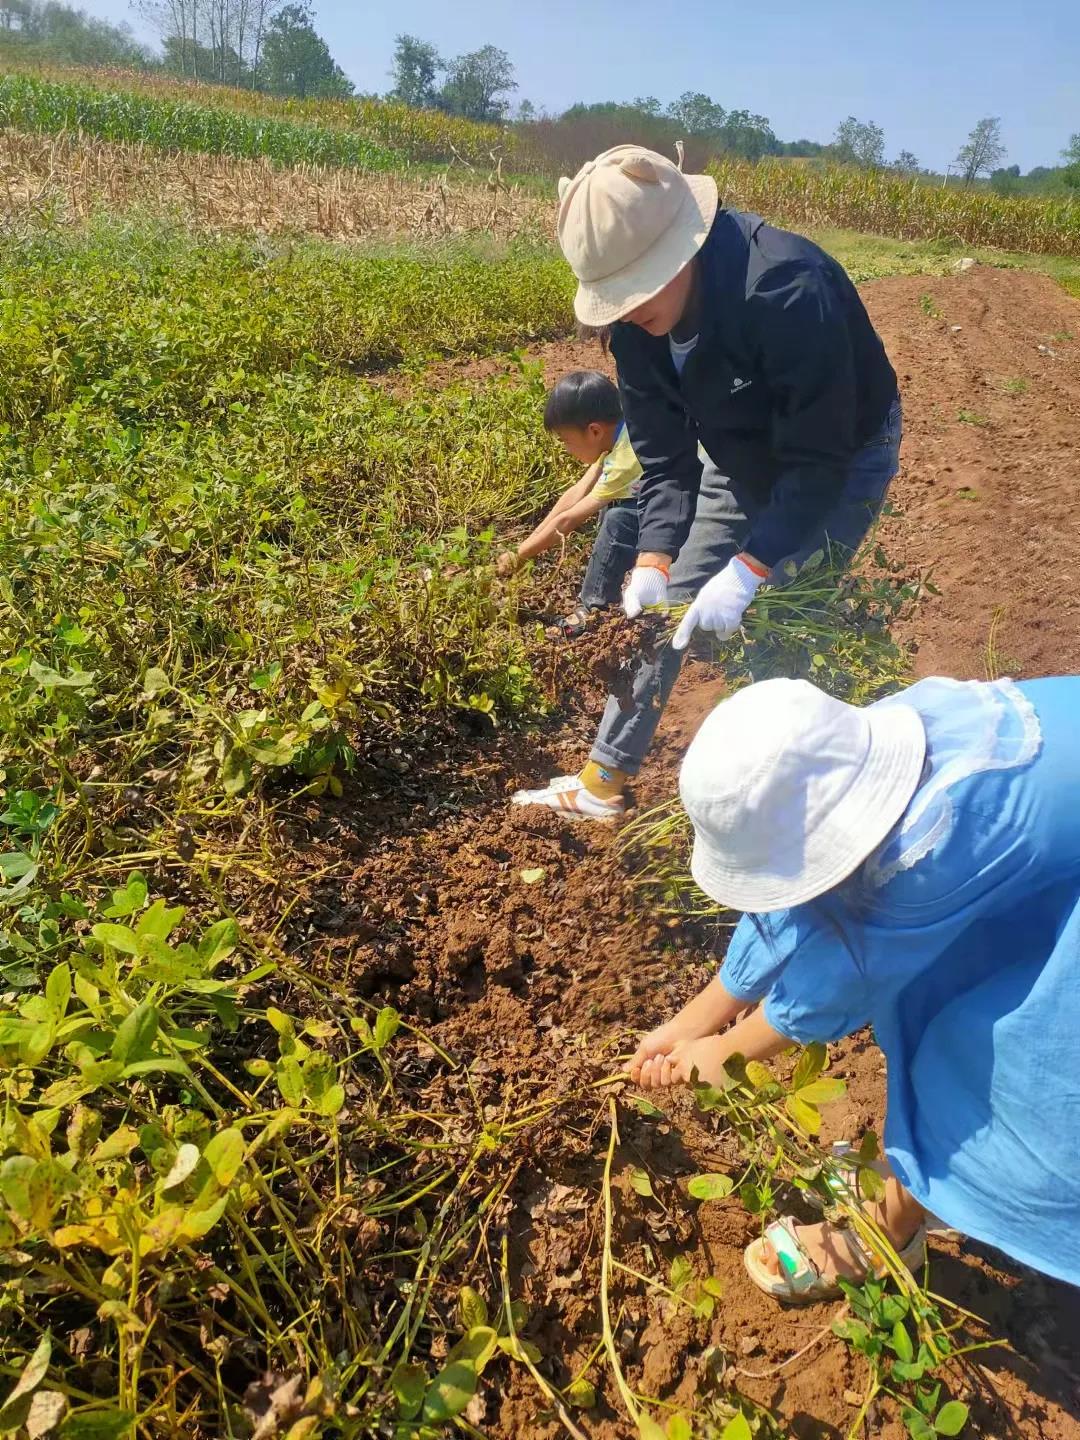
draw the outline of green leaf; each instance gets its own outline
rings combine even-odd
[[[821,1125],[821,1117],[819,1111],[813,1106],[806,1103],[795,1093],[786,1097],[785,1102],[785,1109],[798,1126],[808,1134],[815,1135],[819,1132]]]
[[[183,907],[167,907],[165,901],[159,898],[141,916],[135,928],[136,935],[143,940],[151,939],[165,941],[185,913]]]
[[[296,1106],[302,1104],[304,1096],[304,1086],[303,1077],[299,1064],[293,1058],[286,1058],[280,1062],[276,1068],[276,1078],[279,1091],[288,1105]]]
[[[760,1061],[751,1060],[746,1063],[745,1070],[746,1077],[755,1090],[763,1090],[776,1083],[775,1077],[769,1068]]]
[[[452,1347],[447,1357],[447,1366],[458,1363],[463,1363],[471,1366],[479,1377],[494,1353],[498,1342],[498,1336],[494,1328],[486,1325],[478,1325],[470,1328],[466,1335]]]
[[[824,1070],[827,1060],[827,1048],[818,1042],[808,1046],[802,1051],[796,1064],[791,1083],[792,1090],[799,1091],[814,1081]]]
[[[748,1422],[744,1414],[740,1410],[727,1424],[721,1434],[721,1440],[752,1440],[752,1433]]]
[[[670,1288],[677,1293],[685,1287],[694,1277],[694,1271],[692,1263],[686,1255],[676,1255],[670,1265]]]
[[[693,1440],[690,1422],[681,1412],[676,1412],[668,1418],[666,1430],[667,1440]]]
[[[897,1360],[892,1365],[891,1373],[894,1378],[907,1382],[913,1382],[922,1379],[926,1371],[926,1363],[921,1359],[910,1363]]]
[[[936,1432],[933,1424],[929,1421],[915,1408],[910,1407],[903,1410],[902,1415],[903,1420],[913,1440],[936,1440]]]
[[[892,1329],[889,1344],[901,1362],[908,1364],[914,1359],[914,1350],[910,1336],[901,1320],[897,1320]]]
[[[338,1082],[327,1088],[315,1103],[314,1107],[318,1113],[328,1118],[335,1116],[343,1109],[346,1098],[346,1094],[344,1086]]]
[[[623,1098],[641,1115],[650,1118],[667,1118],[665,1113],[650,1101],[638,1096],[629,1095]]]
[[[871,1129],[864,1134],[858,1150],[858,1156],[861,1163],[868,1164],[879,1157],[879,1144],[877,1134]]]
[[[476,1390],[478,1379],[475,1367],[465,1361],[456,1361],[445,1366],[433,1379],[425,1397],[423,1405],[423,1420],[428,1423],[437,1424],[452,1419],[464,1411]]]
[[[463,1327],[467,1330],[486,1325],[488,1320],[488,1311],[486,1303],[483,1298],[473,1287],[467,1285],[462,1287],[459,1293],[458,1308]]]
[[[831,1103],[843,1097],[846,1092],[846,1084],[842,1079],[836,1078],[832,1079],[824,1078],[813,1082],[801,1088],[798,1092],[799,1099],[805,1102],[816,1106]]]
[[[203,1150],[203,1158],[209,1166],[215,1180],[222,1189],[227,1189],[235,1178],[243,1163],[245,1151],[245,1142],[241,1131],[234,1126],[214,1135]]]
[[[21,1426],[29,1409],[29,1397],[47,1375],[51,1357],[52,1345],[51,1336],[47,1333],[39,1342],[20,1375],[16,1384],[0,1408],[0,1432],[7,1432]]]
[[[884,1197],[886,1186],[883,1177],[876,1171],[868,1167],[859,1169],[858,1176],[858,1188],[863,1197],[871,1202],[880,1200]]]
[[[640,1440],[666,1440],[665,1432],[654,1418],[642,1411],[638,1417],[638,1431]]]
[[[392,1007],[387,1006],[380,1009],[373,1030],[373,1039],[375,1048],[380,1051],[384,1049],[396,1035],[401,1023],[401,1018],[398,1012]]]
[[[188,1239],[201,1239],[214,1227],[224,1213],[229,1198],[227,1194],[221,1196],[210,1206],[197,1209],[193,1207],[184,1214],[181,1227],[181,1234]]]
[[[114,919],[130,915],[142,907],[146,900],[148,891],[146,879],[136,871],[130,878],[123,889],[113,891],[111,897],[112,904],[101,912],[108,918]]]
[[[89,1409],[70,1414],[64,1421],[60,1434],[62,1440],[128,1440],[136,1418],[135,1413],[109,1408]]]
[[[967,1405],[955,1400],[946,1403],[937,1414],[934,1423],[934,1427],[938,1434],[951,1437],[959,1435],[966,1425],[969,1417],[969,1409]]]
[[[98,1144],[91,1153],[90,1159],[97,1164],[108,1160],[125,1157],[140,1144],[139,1132],[130,1126],[121,1126],[102,1142]]]
[[[149,1056],[158,1032],[159,1024],[158,1012],[155,1006],[144,1001],[128,1014],[117,1029],[110,1056],[115,1060],[125,1064],[145,1059]]]
[[[427,1387],[428,1377],[424,1367],[418,1364],[401,1362],[397,1365],[389,1377],[390,1387],[397,1401],[400,1414],[404,1419],[412,1419],[419,1413]]]
[[[529,885],[537,884],[544,879],[546,872],[545,868],[541,867],[520,870],[520,878],[524,884]]]
[[[50,1009],[57,1020],[64,1019],[72,992],[72,976],[70,967],[64,962],[55,966],[51,972],[46,983],[45,996]]]
[[[199,942],[197,950],[198,956],[207,971],[211,970],[234,951],[239,941],[239,928],[233,919],[224,919],[210,926],[203,934]]]
[[[870,1333],[868,1328],[862,1321],[852,1318],[843,1318],[832,1323],[832,1331],[835,1335],[851,1344],[855,1348],[861,1350],[869,1338]]]
[[[723,1298],[723,1283],[716,1277],[712,1276],[707,1276],[701,1283],[702,1290],[707,1294],[717,1298]]]
[[[717,1173],[703,1173],[691,1178],[688,1184],[688,1193],[695,1199],[706,1201],[720,1200],[730,1195],[735,1186],[732,1177]]]
[[[99,923],[92,926],[91,935],[101,943],[121,953],[137,956],[140,952],[139,943],[134,931],[126,926],[109,923]]]
[[[594,1386],[585,1378],[578,1378],[564,1392],[565,1399],[576,1408],[590,1409],[596,1405],[596,1394]]]
[[[177,1057],[155,1055],[146,1059],[137,1061],[124,1066],[121,1073],[122,1078],[133,1078],[143,1074],[160,1073],[167,1073],[185,1076],[191,1073],[186,1063]]]
[[[650,1177],[644,1170],[637,1168],[632,1168],[629,1174],[629,1182],[632,1188],[638,1195],[648,1198],[653,1197],[654,1192]]]
[[[222,787],[226,795],[232,796],[241,793],[251,781],[252,770],[250,758],[242,748],[238,746],[231,749],[222,764],[221,773]]]
[[[145,672],[143,693],[146,698],[152,698],[168,688],[170,684],[169,678],[165,671],[156,667],[151,667]]]

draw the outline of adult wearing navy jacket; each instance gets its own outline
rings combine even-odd
[[[656,661],[638,664],[630,710],[610,696],[589,761],[579,775],[557,777],[545,789],[519,792],[513,800],[597,819],[612,819],[624,810],[623,787],[643,761],[692,633],[699,627],[720,639],[733,634],[759,585],[829,544],[833,553],[852,553],[872,524],[898,467],[901,418],[896,376],[857,292],[841,266],[812,242],[768,225],[757,216],[719,207],[715,182],[707,175],[686,175],[657,153],[626,144],[605,152],[560,186],[559,240],[578,281],[575,314],[587,326],[609,326],[629,437],[643,469],[638,559],[624,591],[624,610],[632,619],[647,608],[693,601],[672,642]]]

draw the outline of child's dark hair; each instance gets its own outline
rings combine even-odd
[[[544,426],[549,431],[568,429],[584,429],[592,423],[618,423],[622,418],[622,408],[618,389],[608,377],[597,371],[576,371],[563,376],[548,393],[544,413]]]

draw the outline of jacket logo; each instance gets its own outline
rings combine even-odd
[[[735,377],[730,392],[733,396],[753,384],[751,380]]]

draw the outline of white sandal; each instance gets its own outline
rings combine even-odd
[[[808,1304],[835,1298],[843,1293],[837,1279],[824,1276],[808,1254],[797,1233],[798,1222],[791,1215],[769,1224],[763,1237],[752,1242],[744,1251],[744,1263],[751,1280],[763,1292],[784,1303],[793,1304]],[[848,1246],[854,1261],[868,1275],[880,1269],[880,1260],[849,1226],[835,1226],[835,1232]],[[915,1234],[898,1254],[905,1266],[912,1271],[925,1260],[926,1226],[921,1223]],[[765,1263],[764,1247],[766,1242],[771,1244],[780,1266],[779,1275]]]

